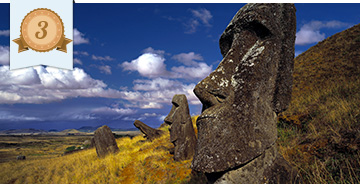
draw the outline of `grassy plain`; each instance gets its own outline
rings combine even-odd
[[[13,160],[4,163],[0,163],[0,183],[60,183],[64,184],[69,183],[184,183],[190,180],[191,168],[190,170],[191,160],[179,162],[175,162],[172,155],[167,151],[173,147],[169,140],[169,134],[168,127],[161,128],[165,133],[163,136],[151,142],[147,141],[140,135],[136,136],[132,138],[126,137],[116,139],[120,151],[113,155],[109,155],[102,159],[98,158],[94,148],[84,150],[67,155],[61,156],[61,150],[64,151],[68,146],[80,144],[90,137],[76,137],[78,136],[63,137],[62,144],[50,146],[58,150],[56,154],[44,154],[23,161]],[[37,147],[31,147],[27,148],[29,152],[40,152],[39,149],[46,149],[41,146]],[[196,122],[196,117],[194,117],[192,122]]]

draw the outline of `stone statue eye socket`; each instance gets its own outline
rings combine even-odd
[[[177,103],[173,102],[172,103],[175,107],[179,107],[179,105]]]
[[[219,103],[223,103],[225,101],[226,97],[222,95],[215,95],[216,98]]]
[[[272,34],[270,30],[264,25],[257,21],[252,21],[250,22],[246,25],[244,27],[249,30],[253,31],[259,38],[264,39],[270,37]]]
[[[215,96],[216,100],[220,103],[222,103],[226,100],[227,96],[228,95],[224,94],[224,92],[219,89],[216,89],[209,92],[209,93]]]

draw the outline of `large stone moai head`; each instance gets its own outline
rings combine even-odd
[[[93,141],[96,148],[96,150],[98,157],[104,157],[108,154],[113,153],[115,153],[119,151],[115,138],[111,130],[108,126],[104,125],[96,130],[94,133]]]
[[[172,103],[173,105],[171,110],[167,117],[163,120],[170,125],[169,131],[170,129],[170,141],[174,144],[175,148],[174,153],[174,160],[178,160],[176,161],[191,159],[193,156],[195,151],[196,139],[195,133],[189,112],[188,102],[186,96],[182,94],[180,95],[177,94],[173,96]]]
[[[287,108],[291,95],[294,48],[296,25],[295,8],[293,4],[247,4],[238,11],[220,38],[220,49],[224,58],[215,70],[195,87],[194,92],[203,104],[202,113],[197,120],[198,134],[197,146],[192,165],[193,170],[209,173],[224,171],[246,163],[258,156],[275,143],[277,137],[276,122],[276,113],[280,112]]]
[[[152,141],[157,138],[162,136],[160,135],[163,135],[163,131],[156,129],[150,127],[144,123],[138,120],[135,120],[134,125],[137,128],[143,133],[145,138],[151,141]]]

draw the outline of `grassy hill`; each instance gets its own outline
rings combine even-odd
[[[349,29],[334,35],[319,43],[300,55],[295,59],[294,72],[294,81],[292,99],[289,109],[280,115],[278,125],[280,150],[286,159],[298,167],[304,180],[308,183],[360,183],[360,154],[359,150],[360,146],[360,24]]]

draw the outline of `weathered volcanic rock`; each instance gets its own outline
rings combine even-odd
[[[196,137],[195,133],[189,112],[188,102],[186,96],[182,94],[180,95],[178,94],[173,96],[172,103],[173,105],[171,110],[167,117],[163,120],[170,125],[169,131],[170,129],[170,141],[174,144],[175,148],[174,153],[174,160],[178,161],[191,159],[194,155],[196,142]]]
[[[206,174],[211,176],[207,177],[208,183],[223,184],[231,184],[248,183],[254,184],[261,183],[278,184],[278,183],[282,184],[289,183],[293,184],[302,182],[298,174],[296,169],[292,168],[290,164],[279,154],[274,146],[272,146],[259,156],[245,165],[232,170],[227,171],[214,174]]]
[[[138,120],[135,120],[134,125],[137,128],[144,134],[146,135],[144,137],[151,141],[158,137],[160,137],[163,133],[163,131],[155,129],[150,127],[144,123]]]
[[[18,160],[26,160],[26,156],[22,155],[20,155],[15,158]]]
[[[202,114],[197,118],[198,136],[197,146],[192,164],[193,170],[208,173],[228,172],[239,167],[244,167],[253,160],[261,156],[274,145],[277,138],[276,120],[277,114],[287,108],[291,95],[294,49],[296,27],[295,6],[291,4],[247,4],[238,11],[220,38],[220,44],[221,52],[224,57],[218,67],[195,87],[194,92],[203,104]],[[248,177],[255,177],[257,170],[253,170]],[[259,178],[256,183],[261,183]]]
[[[119,149],[117,145],[116,141],[113,134],[111,130],[108,126],[104,125],[96,130],[94,133],[94,137],[93,139],[96,150],[98,157],[104,157],[108,154],[112,153],[116,153]]]

